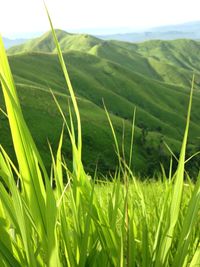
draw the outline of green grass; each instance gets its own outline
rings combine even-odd
[[[106,112],[114,139],[119,161],[119,168],[115,173],[112,182],[95,182],[85,173],[82,161],[82,131],[78,106],[86,102],[75,97],[64,61],[55,33],[52,27],[53,35],[62,69],[68,88],[68,94],[71,98],[71,106],[68,111],[68,117],[65,116],[57,99],[59,95],[54,92],[53,96],[63,118],[72,149],[72,167],[63,158],[62,144],[65,140],[62,131],[57,147],[57,153],[53,153],[50,145],[52,168],[50,174],[48,174],[32,137],[23,116],[20,103],[4,49],[2,40],[0,40],[0,76],[5,104],[17,161],[16,167],[12,162],[2,146],[0,154],[0,175],[1,179],[0,188],[0,228],[1,232],[0,241],[0,263],[2,267],[12,266],[50,266],[140,266],[144,267],[155,266],[159,267],[175,266],[200,266],[200,235],[199,231],[200,227],[199,215],[200,207],[200,179],[198,175],[196,184],[192,183],[189,178],[184,182],[185,157],[191,111],[193,87],[191,91],[185,132],[182,144],[178,167],[175,173],[167,178],[163,172],[163,178],[158,181],[141,182],[135,178],[121,154],[112,121],[114,117],[110,116]]]

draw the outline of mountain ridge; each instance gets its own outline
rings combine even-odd
[[[142,31],[133,32],[122,33],[103,35],[99,35],[97,36],[105,40],[115,40],[133,42],[142,42],[150,40],[166,40],[185,39],[189,39],[200,40],[200,21],[196,21],[192,22],[189,22],[180,24],[170,25],[161,26],[150,28],[148,28]]]
[[[137,111],[135,147],[135,171],[141,169],[147,174],[152,174],[152,164],[159,165],[160,160],[167,164],[168,153],[163,144],[163,138],[173,149],[176,155],[179,151],[185,123],[185,115],[193,70],[196,72],[195,94],[193,104],[195,112],[192,116],[191,123],[191,137],[189,143],[190,151],[195,151],[196,143],[200,129],[199,124],[200,116],[199,103],[200,97],[198,93],[199,87],[199,72],[200,66],[198,60],[200,46],[199,42],[187,40],[173,41],[152,41],[139,44],[134,44],[115,41],[104,41],[90,36],[70,34],[61,31],[57,31],[64,57],[79,104],[83,122],[84,132],[83,136],[85,151],[91,151],[83,155],[89,170],[90,160],[93,160],[94,166],[98,161],[101,171],[112,169],[116,162],[111,155],[114,151],[112,149],[112,137],[108,125],[102,103],[103,98],[112,120],[116,128],[118,139],[122,140],[123,120],[127,133],[130,138],[133,112],[136,106]],[[58,97],[64,110],[66,109],[68,94],[65,87],[65,81],[54,49],[51,35],[48,33],[25,44],[8,50],[10,63],[25,112],[31,128],[37,139],[37,120],[42,127],[46,126],[42,131],[41,137],[38,141],[39,147],[43,147],[47,137],[53,144],[57,144],[59,133],[58,128],[62,126],[61,118],[58,120],[57,113],[51,110],[56,108],[51,99],[50,87]],[[51,120],[56,124],[57,130],[52,129]],[[192,54],[191,46],[197,49]],[[128,147],[128,138],[125,142],[125,146]],[[43,151],[46,158],[48,152]],[[46,116],[40,116],[39,111]]]
[[[77,33],[81,34],[92,35],[104,40],[105,39],[111,39],[124,41],[135,42],[142,42],[147,40],[156,39],[167,40],[182,39],[186,39],[184,38],[198,40],[200,39],[200,21],[194,21],[192,22],[188,22],[179,24],[159,26],[143,29],[132,30],[131,28],[115,28],[111,29],[105,28],[106,29],[101,29],[100,34],[98,29],[85,29],[73,31],[75,35]],[[14,38],[12,35],[12,42],[16,42],[20,43],[20,39],[26,40],[28,39],[32,39],[36,37],[41,35],[43,33],[36,32],[31,33],[19,34]],[[11,44],[7,43],[4,37],[6,49],[13,45]]]
[[[62,50],[64,52],[68,50],[69,49],[79,49],[77,50],[87,51],[93,46],[100,42],[101,42],[101,40],[93,36],[85,34],[75,34],[66,32],[59,29],[56,29],[55,31]],[[37,38],[32,39],[25,43],[8,49],[8,54],[12,54],[28,52],[41,52],[54,53],[56,50],[54,42],[50,30],[49,32],[45,33],[41,36]],[[81,46],[78,44],[81,43]]]

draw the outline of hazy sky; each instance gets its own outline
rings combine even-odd
[[[200,0],[98,0],[46,0],[53,22],[55,28],[59,28],[70,31],[79,29],[110,28],[126,27],[134,29],[145,28],[162,25],[175,24],[191,21],[200,20]],[[18,33],[29,32],[42,32],[50,29],[49,27],[42,0],[1,0],[0,25],[0,33],[5,36],[12,36]]]

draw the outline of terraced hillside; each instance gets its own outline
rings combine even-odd
[[[97,164],[100,171],[105,172],[114,170],[117,161],[114,150],[111,132],[105,113],[102,101],[103,100],[110,113],[119,138],[119,144],[124,139],[125,154],[128,154],[131,134],[131,125],[133,113],[136,106],[136,130],[133,163],[133,168],[139,172],[151,175],[156,165],[159,170],[159,161],[163,162],[167,166],[169,162],[169,156],[164,144],[164,140],[177,155],[184,129],[189,91],[193,72],[196,73],[195,93],[193,105],[188,155],[197,150],[199,145],[200,121],[199,93],[200,51],[200,42],[187,40],[167,41],[151,41],[139,44],[135,44],[112,41],[104,41],[88,35],[75,35],[58,30],[57,33],[69,71],[73,86],[77,96],[83,124],[84,160],[89,172]],[[48,165],[50,154],[46,148],[47,138],[55,151],[62,127],[62,121],[49,89],[53,91],[67,114],[67,107],[70,102],[62,73],[58,63],[52,38],[49,32],[41,37],[30,41],[25,44],[8,49],[9,59],[23,107],[25,116],[42,154]],[[7,133],[6,117],[1,114],[1,139],[4,146],[11,150],[12,146]],[[70,146],[66,133],[65,144],[65,155],[70,161]],[[3,100],[1,96],[0,105],[3,106]],[[123,129],[125,129],[125,138],[123,138]]]

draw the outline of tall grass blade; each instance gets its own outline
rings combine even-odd
[[[185,131],[182,144],[176,176],[173,188],[172,197],[172,198],[168,215],[167,214],[169,222],[165,231],[163,234],[159,249],[158,248],[158,253],[156,257],[156,261],[155,265],[156,267],[165,266],[167,259],[168,254],[174,237],[174,230],[176,226],[178,220],[180,209],[180,207],[182,196],[183,187],[184,175],[185,157],[187,141],[188,136],[190,119],[192,103],[192,99],[194,87],[194,75],[193,77],[188,108],[187,118]]]
[[[82,145],[82,135],[81,124],[80,115],[78,107],[77,102],[72,85],[70,79],[66,66],[64,60],[61,50],[56,34],[55,30],[54,30],[52,22],[47,8],[45,2],[44,3],[46,11],[49,21],[51,28],[58,55],[58,56],[62,70],[64,74],[65,79],[69,90],[73,105],[76,116],[77,121],[78,133],[78,149],[79,159],[81,159]]]
[[[187,208],[187,212],[185,216],[180,236],[179,237],[179,241],[175,258],[172,267],[179,267],[183,266],[185,261],[188,254],[189,245],[191,244],[192,233],[195,225],[199,220],[200,202],[200,174],[197,181],[197,182],[188,206]]]

